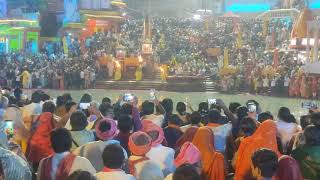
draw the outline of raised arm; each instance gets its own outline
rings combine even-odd
[[[165,115],[166,113],[165,109],[164,108],[161,104],[159,100],[157,98],[156,100],[155,98],[154,103],[156,106],[157,108],[158,106],[159,112],[160,114]]]
[[[223,109],[224,113],[228,118],[231,122],[232,126],[235,127],[237,123],[237,119],[236,118],[226,105],[224,103],[221,99],[217,99],[216,104],[217,102],[217,105]]]
[[[69,112],[64,115],[57,123],[55,126],[57,127],[55,128],[61,128],[65,127],[65,126],[70,118],[70,117],[72,114],[72,113],[77,111],[77,105],[73,105],[69,111]]]

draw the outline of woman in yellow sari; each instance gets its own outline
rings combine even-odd
[[[115,71],[114,80],[121,80],[122,74],[121,70],[122,72],[121,66],[119,62],[116,62],[116,70]]]
[[[136,81],[141,81],[142,79],[142,69],[141,65],[139,65],[136,70],[135,75]]]
[[[30,73],[26,70],[24,71],[23,72],[20,76],[22,76],[22,80],[23,88],[26,88],[24,89],[29,88],[28,86],[29,82],[29,78],[31,78],[30,75]]]

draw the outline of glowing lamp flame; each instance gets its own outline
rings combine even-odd
[[[122,67],[121,66],[119,62],[120,61],[115,61],[117,69],[118,68]]]
[[[140,64],[141,63],[143,62],[143,58],[140,56],[138,56],[138,60]]]

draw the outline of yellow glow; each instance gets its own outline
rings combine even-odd
[[[111,5],[115,6],[124,7],[128,6],[127,5],[127,4],[121,1],[117,0],[113,1],[112,0]]]
[[[159,68],[162,73],[164,72],[164,69],[161,67]]]
[[[138,59],[140,63],[143,62],[143,59],[140,54],[138,57]]]
[[[121,66],[119,62],[120,61],[115,61],[117,69],[118,68],[122,67]]]

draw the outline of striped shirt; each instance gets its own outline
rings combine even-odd
[[[17,155],[12,152],[1,147],[0,148],[0,159],[2,166],[4,174],[5,179],[8,180],[31,180],[32,176],[30,168],[27,162],[25,161]]]

